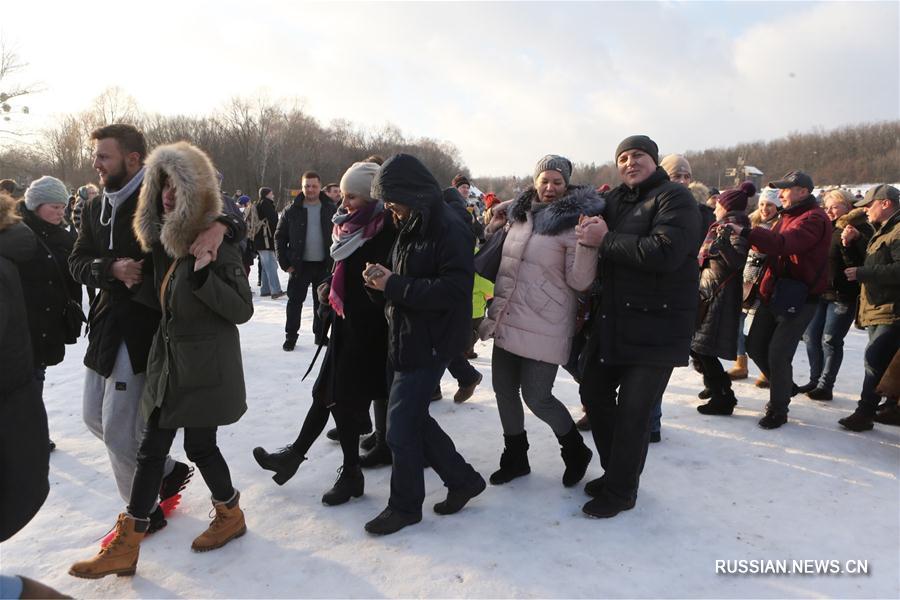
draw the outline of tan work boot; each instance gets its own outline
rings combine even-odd
[[[236,491],[232,499],[226,502],[220,502],[213,500],[213,506],[216,514],[207,530],[195,539],[192,544],[192,550],[199,552],[203,552],[219,548],[223,546],[233,539],[242,536],[246,531],[244,515],[239,505],[240,494]]]
[[[754,384],[756,387],[766,389],[770,387],[769,381],[765,375],[766,374],[760,373]]]
[[[748,374],[747,355],[737,355],[735,364],[727,373],[731,380],[742,380],[748,378]]]
[[[115,528],[115,535],[107,546],[101,549],[99,553],[91,559],[75,563],[69,570],[69,574],[76,577],[91,579],[95,579],[114,574],[121,576],[134,575],[139,555],[139,546],[149,526],[149,519],[143,520],[137,520],[125,513],[120,513]]]

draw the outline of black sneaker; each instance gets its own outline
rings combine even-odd
[[[792,391],[792,396],[795,396],[799,394],[805,394],[809,392],[817,387],[817,382],[810,382],[806,384],[801,386],[793,384]]]
[[[296,343],[296,339],[292,339],[288,338],[284,342],[282,347],[284,351],[292,351],[295,349]]]
[[[436,503],[433,508],[435,513],[442,515],[449,515],[460,511],[467,503],[467,502],[481,493],[486,489],[487,485],[483,477],[479,474],[475,472],[475,476],[466,487],[455,489],[448,489],[448,494],[444,501]]]
[[[194,472],[194,467],[177,461],[171,473],[163,478],[160,488],[159,496],[161,502],[176,495],[186,487]]]
[[[817,387],[807,392],[807,395],[810,399],[820,401],[830,401],[834,398],[831,390],[830,390]]]
[[[421,514],[412,514],[397,511],[389,507],[387,507],[376,517],[365,524],[364,528],[368,533],[376,535],[388,535],[396,532],[410,525],[418,523],[422,520]]]
[[[769,430],[778,428],[787,422],[787,416],[783,414],[768,413],[759,420],[758,424],[761,428]]]

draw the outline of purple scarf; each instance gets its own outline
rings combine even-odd
[[[344,318],[344,303],[346,271],[344,261],[367,241],[376,235],[383,229],[385,213],[382,201],[368,203],[362,208],[352,213],[347,212],[344,208],[339,209],[333,218],[332,244],[330,253],[335,262],[329,296],[329,303],[339,317]]]

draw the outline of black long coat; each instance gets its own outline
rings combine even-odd
[[[690,348],[698,354],[732,360],[736,358],[738,330],[743,296],[743,279],[742,275],[750,245],[744,237],[723,235],[716,238],[710,249],[710,255],[704,262],[700,275],[699,289],[701,301],[708,302],[708,308],[705,316],[695,332]],[[725,216],[735,218],[741,227],[749,227],[749,220],[743,211],[729,213]]]
[[[33,372],[32,354],[21,282],[17,266],[30,257],[37,245],[33,234],[21,223],[10,225],[11,203],[7,204],[0,198],[0,366],[0,471],[0,541],[5,541],[28,523],[44,502],[49,492],[49,457],[47,416]]]
[[[68,297],[80,304],[82,298],[81,285],[73,279],[69,271],[67,262],[76,238],[75,234],[59,226],[48,223],[22,205],[21,211],[25,223],[50,250],[49,254],[44,246],[39,243],[30,260],[20,266],[20,270],[32,343],[34,363],[37,368],[59,364],[65,357],[66,329],[64,313]]]
[[[390,216],[386,214],[384,228],[344,261],[345,274],[344,293],[344,318],[339,317],[331,311],[332,324],[327,350],[317,379],[313,387],[313,398],[327,406],[334,404],[352,411],[367,410],[370,400],[388,397],[386,372],[388,341],[388,325],[384,316],[383,297],[369,295],[366,291],[362,275],[366,263],[386,265],[397,233]]]
[[[664,169],[659,169],[633,190],[622,183],[607,194],[606,220],[610,230],[601,244],[598,274],[602,286],[599,306],[592,317],[593,324],[585,355],[586,364],[613,365],[679,366],[687,364],[698,304],[698,268],[697,255],[701,240],[699,208],[696,201],[685,186],[670,182]]]

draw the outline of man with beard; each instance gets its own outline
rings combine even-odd
[[[92,135],[94,166],[104,190],[100,195],[85,202],[79,234],[69,259],[70,270],[77,281],[100,290],[89,314],[89,341],[84,360],[86,370],[83,399],[83,417],[88,427],[106,446],[120,496],[128,502],[135,469],[137,453],[145,423],[139,410],[150,346],[159,323],[160,314],[153,302],[141,299],[145,294],[152,293],[152,264],[141,249],[132,229],[132,223],[144,174],[143,162],[147,152],[144,135],[130,124],[113,124],[93,130]],[[233,240],[244,236],[244,222],[231,216],[221,216],[198,236],[190,250],[199,262],[214,260],[226,231]],[[164,480],[160,490],[160,500],[172,498],[185,486],[193,471],[187,465],[167,458]],[[163,510],[157,505],[151,515],[150,531],[155,531],[165,526]],[[146,280],[150,283],[145,290],[141,284]]]
[[[586,366],[580,388],[581,399],[586,409],[605,475],[585,484],[585,492],[594,498],[583,506],[585,514],[602,519],[634,507],[649,440],[651,411],[668,383],[673,367],[687,364],[698,302],[700,222],[696,201],[685,186],[671,182],[665,170],[658,166],[658,146],[646,135],[626,137],[616,150],[616,165],[623,183],[607,193],[605,219],[590,217],[575,229],[581,244],[599,247],[600,302],[591,319],[592,329],[585,351]]]
[[[424,467],[426,459],[448,489],[447,499],[434,505],[434,511],[442,516],[456,513],[486,488],[486,482],[457,451],[451,439],[428,413],[431,395],[449,361],[464,352],[471,339],[470,321],[474,271],[472,239],[460,215],[444,203],[441,189],[428,169],[416,157],[398,153],[386,161],[376,175],[371,188],[373,199],[382,200],[394,216],[399,232],[390,257],[390,269],[379,264],[368,265],[363,274],[367,286],[383,293],[388,324],[388,358],[392,379],[388,408],[386,441],[393,454],[390,498],[386,509],[364,526],[367,532],[378,535],[390,534],[421,521],[425,494]]]

